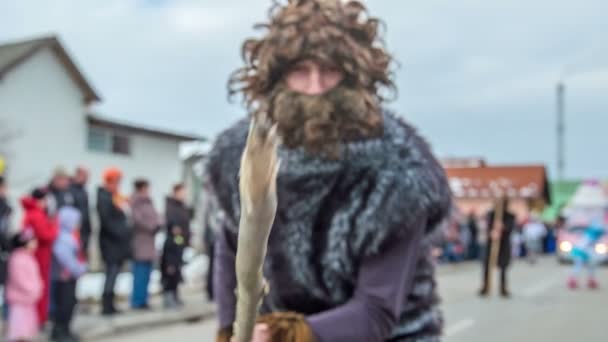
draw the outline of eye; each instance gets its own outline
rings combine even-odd
[[[299,66],[294,66],[288,71],[288,75],[291,77],[301,77],[306,75],[307,74],[307,70],[305,67]]]
[[[342,72],[341,69],[336,66],[325,66],[322,71],[328,73],[340,73]]]

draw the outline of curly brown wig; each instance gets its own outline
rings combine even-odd
[[[377,107],[384,99],[379,90],[384,88],[394,93],[396,88],[392,80],[391,65],[393,58],[384,50],[384,43],[379,34],[380,20],[369,16],[366,7],[358,1],[324,0],[288,0],[286,4],[275,0],[268,14],[270,22],[255,25],[255,29],[264,29],[268,32],[262,39],[251,38],[245,41],[242,47],[242,55],[245,65],[231,74],[228,84],[230,98],[239,93],[243,93],[245,104],[251,109],[258,105],[263,105],[271,91],[282,78],[286,70],[297,61],[309,58],[341,67],[345,75],[344,83],[356,89],[364,90],[376,97]]]
[[[366,7],[358,1],[324,0],[289,0],[284,4],[276,0],[269,12],[269,23],[255,25],[259,29],[268,31],[262,39],[247,39],[242,47],[242,55],[245,65],[232,74],[228,83],[230,98],[242,92],[244,101],[254,116],[263,113],[279,126],[279,131],[287,147],[304,146],[307,151],[336,157],[340,142],[379,135],[381,131],[380,105],[385,100],[380,90],[396,91],[390,69],[393,59],[384,49],[384,43],[379,34],[380,20],[369,16]],[[331,93],[316,96],[307,96],[289,91],[282,81],[285,74],[293,65],[305,59],[312,59],[320,63],[339,67],[344,75],[341,84]]]

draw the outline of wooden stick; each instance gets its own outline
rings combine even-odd
[[[498,231],[501,232],[502,228],[504,213],[504,199],[500,198],[502,199],[497,200],[496,205],[494,212],[494,217],[492,226],[492,230],[490,232],[490,251],[488,269],[486,282],[488,293],[491,293],[493,284],[494,274],[495,269],[498,263],[499,255],[501,244],[501,239],[500,235],[495,241],[492,236],[494,231]]]
[[[277,145],[276,126],[271,127],[265,118],[252,120],[246,145],[241,161],[239,188],[241,205],[236,262],[237,293],[236,316],[234,327],[234,342],[247,342],[251,341],[260,304],[267,289],[262,272],[270,232],[275,218],[277,205],[276,186],[276,179],[280,163],[277,156]]]

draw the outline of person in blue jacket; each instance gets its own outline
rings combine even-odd
[[[56,305],[54,313],[54,325],[51,336],[51,341],[70,342],[80,340],[77,336],[73,334],[70,328],[70,324],[72,320],[74,308],[76,304],[76,289],[77,279],[83,275],[87,270],[84,254],[80,242],[79,233],[81,222],[81,215],[78,209],[71,207],[66,207],[59,209],[58,218],[60,232],[53,246],[53,262],[52,277],[53,301]]]

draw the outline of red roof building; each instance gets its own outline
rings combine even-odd
[[[506,195],[511,201],[511,210],[521,219],[525,219],[531,209],[540,211],[551,202],[549,183],[545,166],[539,165],[487,166],[483,160],[472,163],[449,160],[444,165],[458,209],[463,213],[467,214],[473,212],[480,216],[488,211],[496,199]]]

